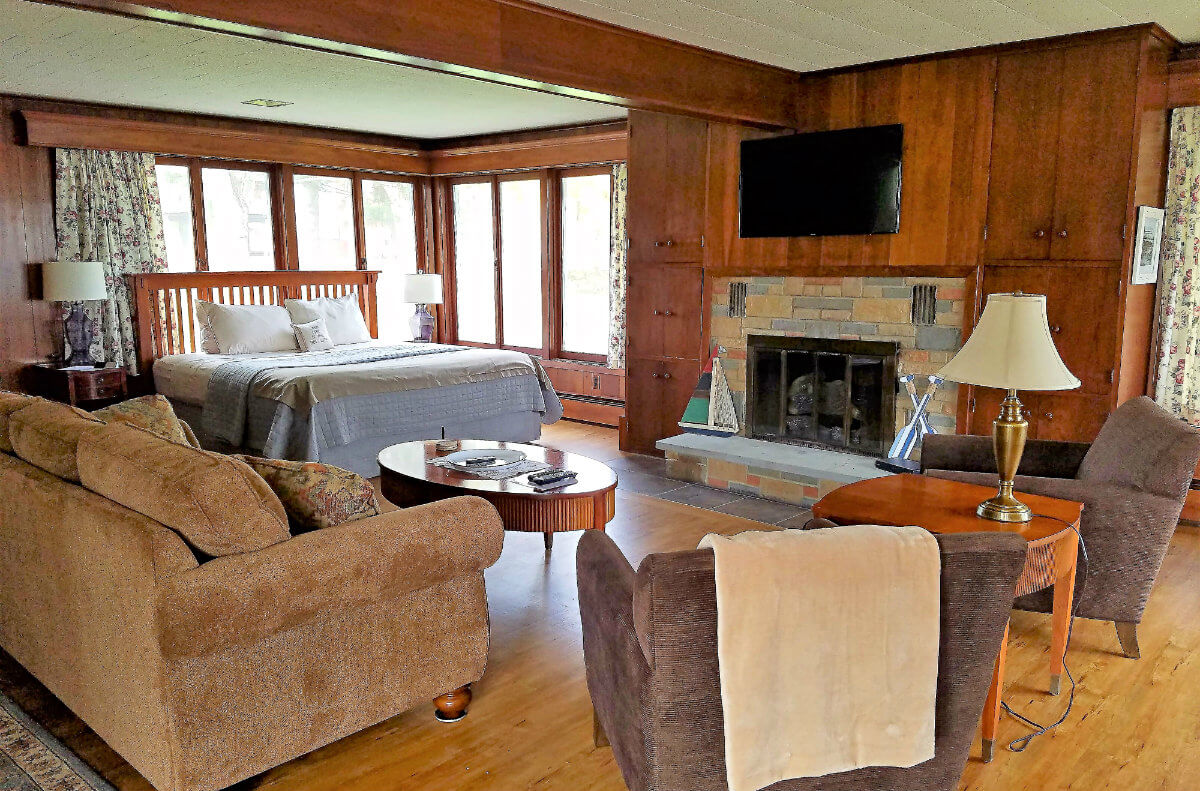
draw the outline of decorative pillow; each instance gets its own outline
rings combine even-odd
[[[324,318],[330,338],[335,345],[365,342],[372,340],[359,306],[357,297],[353,295],[334,298],[323,297],[312,300],[301,300],[287,299],[284,304],[294,324],[308,323],[318,318]]]
[[[120,422],[140,428],[172,441],[187,445],[192,445],[185,425],[175,414],[169,401],[163,395],[151,395],[128,400],[93,412],[92,416],[108,422]]]
[[[381,512],[374,490],[370,482],[355,473],[328,464],[268,459],[240,455],[235,457],[245,462],[265,480],[282,502],[296,533],[329,527],[377,515]]]
[[[198,300],[195,305],[201,336],[201,351],[212,354],[239,354],[281,351],[295,351],[297,347],[291,327],[292,320],[285,308],[277,305],[227,305]]]
[[[31,404],[37,399],[32,396],[6,391],[0,391],[0,451],[12,454],[13,448],[9,433],[9,418],[11,414]]]
[[[302,324],[292,324],[297,344],[302,352],[309,352],[326,350],[334,348],[334,344],[331,339],[325,322],[323,318],[318,318]]]
[[[76,451],[82,435],[104,426],[103,421],[94,418],[81,409],[39,398],[24,408],[9,415],[9,435],[14,451],[18,457],[58,477],[75,482],[80,480],[76,457]]]
[[[120,423],[114,423],[84,434],[78,445],[79,478],[86,488],[172,528],[197,550],[214,557],[260,550],[290,538],[286,513],[279,499],[259,474],[239,459],[175,443],[143,429]]]

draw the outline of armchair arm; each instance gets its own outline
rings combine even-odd
[[[921,453],[921,473],[931,470],[949,470],[967,472],[983,472],[995,474],[997,470],[991,437],[972,435],[953,435],[931,434],[924,438]],[[1081,462],[1090,447],[1089,443],[1034,439],[1027,441],[1018,471],[1019,475],[1053,478],[1074,478]]]
[[[161,648],[170,657],[200,656],[216,646],[251,643],[336,608],[348,608],[379,599],[437,586],[450,580],[483,571],[498,559],[503,545],[504,527],[494,507],[479,497],[456,497],[302,534],[259,551],[217,558],[168,580],[159,590],[158,610]]]

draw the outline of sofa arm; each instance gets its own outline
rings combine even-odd
[[[505,529],[495,507],[479,497],[457,497],[411,508],[397,510],[330,528],[305,533],[258,551],[216,558],[195,569],[173,577],[160,587],[158,604],[160,645],[168,657],[201,656],[215,647],[253,643],[333,609],[346,608],[442,584],[453,579],[482,572],[500,557]]]
[[[921,471],[936,470],[997,473],[992,437],[972,435],[953,435],[931,434],[924,438],[921,453]],[[1050,478],[1074,478],[1081,462],[1090,447],[1089,443],[1034,439],[1027,441],[1018,471],[1020,475]]]

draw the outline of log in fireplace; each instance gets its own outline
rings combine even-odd
[[[751,437],[795,444],[812,445],[876,456],[886,455],[895,435],[896,370],[898,346],[895,342],[750,335],[747,340],[746,434]]]

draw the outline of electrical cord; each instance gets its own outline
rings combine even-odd
[[[1012,752],[1020,753],[1027,749],[1033,740],[1062,725],[1070,715],[1075,699],[1077,683],[1068,665],[1066,657],[1070,644],[1081,594],[1086,584],[1086,573],[1075,589],[1066,642],[1064,647],[1063,668],[1070,682],[1070,691],[1067,705],[1063,713],[1054,723],[1044,726],[1015,711],[1005,702],[1001,702],[1002,709],[1017,720],[1034,729],[1032,733],[1014,740],[1008,744],[1007,749]],[[1060,518],[1042,514],[1034,514],[1034,516],[1059,522],[1068,526],[1077,536],[1085,568],[1088,566],[1088,556],[1085,542],[1078,528],[1074,525]]]

